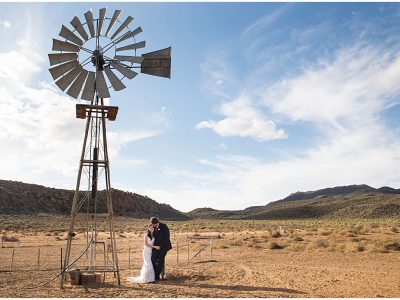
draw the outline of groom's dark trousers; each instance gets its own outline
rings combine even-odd
[[[154,245],[156,246],[160,246],[160,250],[153,249],[151,258],[152,262],[155,272],[155,279],[157,282],[160,278],[160,275],[164,267],[165,261],[165,257],[167,253],[172,247],[170,240],[170,235],[168,227],[164,223],[159,223],[159,227],[155,231],[155,235],[154,233],[155,238]]]

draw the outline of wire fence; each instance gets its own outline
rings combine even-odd
[[[0,277],[2,273],[32,272],[49,271],[61,271],[65,253],[66,241],[60,241],[52,245],[44,245],[16,242],[6,242],[2,241],[0,252]],[[180,237],[176,237],[171,240],[172,244],[172,248],[168,253],[166,260],[167,270],[169,265],[185,264],[211,260],[216,260],[219,254],[215,246],[215,242],[213,238],[205,237],[198,238]],[[117,247],[118,261],[120,270],[140,269],[143,261],[142,255],[143,239],[139,237],[137,238],[120,238],[117,242]],[[96,265],[104,265],[105,260],[109,264],[111,257],[111,247],[107,240],[96,245],[97,249],[97,254],[95,259]],[[70,261],[82,251],[86,246],[85,240],[77,240],[72,243]],[[76,265],[85,264],[88,259],[87,255],[83,255]]]

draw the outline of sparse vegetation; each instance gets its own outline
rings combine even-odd
[[[283,249],[284,247],[275,242],[272,242],[269,247],[269,249],[274,250]]]
[[[400,243],[396,241],[389,241],[391,242],[387,242],[384,246],[384,249],[388,251],[400,251]]]
[[[18,242],[20,241],[19,238],[18,238],[14,236],[10,236],[4,235],[2,238],[3,241],[6,242]]]
[[[322,248],[326,248],[327,246],[326,242],[324,240],[318,239],[314,242],[317,247]]]
[[[271,236],[274,238],[278,238],[282,237],[282,235],[280,231],[277,231],[273,232]]]
[[[360,252],[364,252],[365,251],[365,247],[362,245],[358,245],[357,247],[357,251]]]

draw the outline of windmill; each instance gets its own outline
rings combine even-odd
[[[113,219],[113,214],[109,160],[107,144],[106,121],[115,121],[119,107],[106,105],[103,99],[110,98],[110,90],[119,91],[125,88],[124,79],[132,79],[140,73],[169,78],[171,65],[170,47],[165,49],[139,55],[138,52],[145,47],[145,41],[136,41],[137,36],[142,32],[141,26],[131,29],[132,17],[121,18],[121,10],[115,10],[111,17],[107,17],[107,8],[100,8],[98,14],[98,18],[94,18],[92,10],[87,11],[84,16],[86,22],[82,23],[76,15],[70,22],[70,28],[62,25],[59,35],[62,39],[53,39],[52,53],[48,54],[50,65],[50,73],[59,88],[74,99],[81,99],[76,106],[76,118],[86,119],[86,124],[75,192],[73,197],[67,243],[61,277],[61,289],[66,278],[66,273],[78,270],[80,275],[92,276],[104,273],[104,279],[107,272],[114,273],[120,286],[120,272],[118,264],[117,249]],[[85,243],[83,250],[71,259],[73,253],[72,244],[77,233],[75,231],[77,223],[83,224]],[[100,197],[98,191],[98,184],[104,175],[105,197]],[[108,239],[102,242],[99,233],[105,223]],[[87,185],[86,190],[81,189],[84,180]],[[101,214],[101,207],[107,212]]]

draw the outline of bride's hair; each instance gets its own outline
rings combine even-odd
[[[151,240],[153,238],[149,228],[147,230],[147,235]]]

